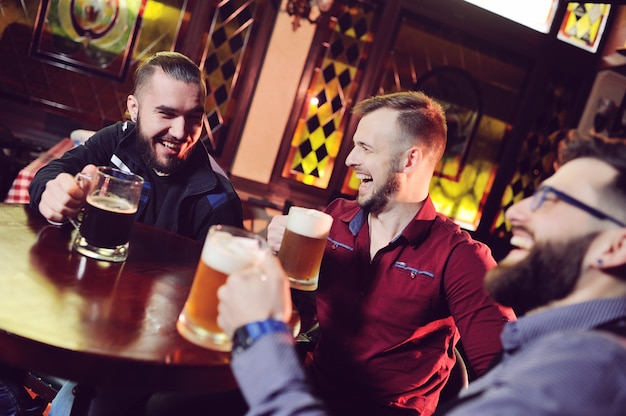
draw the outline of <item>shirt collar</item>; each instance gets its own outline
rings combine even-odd
[[[437,214],[430,197],[427,197],[422,206],[414,218],[412,222],[408,224],[402,232],[400,236],[412,243],[422,239],[425,231],[429,230],[432,221],[436,218]],[[339,220],[347,224],[352,234],[356,236],[362,227],[367,221],[369,213],[355,204],[354,208],[349,209],[338,217]]]
[[[501,337],[504,350],[510,352],[526,344],[551,333],[566,331],[588,330],[621,317],[626,317],[626,297],[600,299],[572,305],[550,309],[519,318],[517,321],[507,323],[504,328]]]

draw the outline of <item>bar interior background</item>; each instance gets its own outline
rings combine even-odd
[[[550,174],[555,153],[554,132],[564,128],[600,128],[603,134],[622,135],[626,128],[626,7],[615,2],[585,3],[550,0],[506,1],[515,8],[500,11],[501,1],[419,0],[121,0],[117,2],[54,0],[3,0],[0,4],[0,123],[20,140],[46,150],[76,129],[96,130],[125,117],[125,98],[132,88],[132,74],[141,58],[163,49],[183,52],[205,69],[208,79],[206,142],[244,199],[255,198],[280,209],[286,203],[320,208],[337,196],[353,197],[358,186],[351,171],[343,165],[357,121],[349,115],[352,104],[376,93],[420,89],[436,97],[447,110],[450,135],[446,154],[431,185],[431,195],[439,211],[451,217],[478,238],[491,246],[497,259],[508,250],[509,226],[502,215],[509,206],[532,193],[537,184]],[[510,18],[529,17],[520,24]]]

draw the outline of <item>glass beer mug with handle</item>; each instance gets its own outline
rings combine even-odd
[[[82,173],[77,174],[75,178],[77,182],[88,181],[88,188],[85,209],[81,220],[69,219],[77,230],[72,245],[72,249],[88,257],[113,262],[121,262],[127,260],[130,235],[144,182],[142,177],[131,173],[127,173],[113,167],[99,166],[93,175],[89,175]]]
[[[202,347],[220,351],[231,351],[232,343],[230,339],[217,324],[218,306],[217,289],[225,283],[228,275],[243,269],[260,265],[265,256],[271,255],[271,251],[266,241],[256,234],[234,227],[222,225],[215,225],[210,228],[206,238],[190,292],[177,323],[177,330],[186,339]]]
[[[333,219],[330,215],[314,209],[292,206],[289,211],[286,228],[278,255],[280,261],[289,278],[291,288],[307,291],[313,291],[317,289],[319,272],[323,255]]]

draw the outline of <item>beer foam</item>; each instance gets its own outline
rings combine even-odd
[[[114,195],[88,195],[87,200],[88,203],[93,206],[109,212],[116,212],[120,213],[131,214],[136,212],[137,208],[133,206],[130,202],[124,199]]]
[[[216,231],[209,237],[210,241],[205,242],[202,253],[202,259],[204,263],[221,272],[227,274],[258,264],[261,262],[267,250],[260,246],[258,240],[244,237],[234,236],[226,232]]]
[[[325,238],[329,231],[333,221],[333,218],[329,215],[317,210],[300,207],[291,207],[289,211],[288,219],[286,228],[295,233],[312,238]]]

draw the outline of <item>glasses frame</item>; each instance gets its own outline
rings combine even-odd
[[[546,195],[550,193],[555,195],[560,200],[585,212],[598,219],[610,221],[622,227],[626,227],[626,223],[610,215],[606,214],[599,210],[590,206],[583,202],[571,196],[548,185],[543,185],[534,192],[531,203],[531,210],[535,211],[542,206],[546,199]]]

